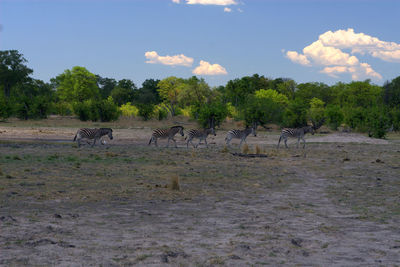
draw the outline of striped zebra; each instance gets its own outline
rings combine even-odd
[[[187,148],[189,143],[190,142],[196,149],[203,139],[208,149],[208,145],[206,140],[209,134],[214,134],[212,135],[216,136],[216,133],[214,128],[210,128],[206,129],[191,129],[187,134]],[[192,141],[194,138],[198,138],[199,139],[199,143],[196,145],[194,145]]]
[[[157,139],[159,138],[163,139],[168,138],[168,141],[167,148],[169,145],[170,140],[173,140],[175,144],[175,147],[177,147],[176,140],[175,142],[174,136],[178,133],[180,133],[182,137],[183,135],[184,137],[184,133],[183,131],[184,127],[180,126],[174,126],[168,129],[158,129],[154,130],[151,138],[148,144],[149,146],[153,141],[156,147],[158,147],[157,143]]]
[[[239,147],[240,148],[243,142],[247,143],[246,140],[247,136],[251,134],[256,137],[256,125],[253,125],[253,127],[247,127],[243,130],[236,130],[236,129],[228,131],[227,135],[225,139],[227,146],[231,146],[230,145],[231,140],[235,138],[237,139],[241,139],[241,141]]]
[[[98,129],[98,128],[93,129],[87,128],[82,128],[78,130],[73,140],[78,142],[78,147],[80,147],[80,143],[81,139],[94,139],[93,144],[91,145],[92,147],[95,145],[96,141],[100,139],[103,136],[108,135],[111,141],[113,138],[112,134],[113,130],[110,128],[102,128]]]
[[[298,138],[297,145],[297,149],[301,138],[303,141],[303,148],[305,148],[305,142],[306,144],[304,137],[306,133],[311,133],[313,136],[315,132],[313,126],[304,126],[306,127],[296,128],[286,128],[282,129],[278,144],[278,149],[282,139],[283,139],[285,144],[286,148],[288,148],[287,143],[287,138],[290,137],[294,138]]]

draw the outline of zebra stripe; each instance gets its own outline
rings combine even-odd
[[[175,147],[177,147],[176,140],[175,142],[174,136],[178,133],[180,133],[182,137],[183,135],[184,137],[184,133],[183,131],[184,127],[180,126],[174,126],[168,129],[158,129],[154,130],[151,138],[148,144],[149,146],[153,141],[158,148],[157,140],[158,138],[163,139],[168,138],[168,141],[167,148],[169,145],[170,140],[173,140],[175,144]]]
[[[215,130],[214,128],[211,128],[207,129],[191,129],[187,134],[187,149],[188,147],[189,141],[196,149],[203,139],[208,149],[208,145],[206,140],[209,134],[214,134],[212,135],[216,136]],[[199,143],[196,145],[194,145],[192,141],[194,138],[198,138],[199,139]]]
[[[247,143],[246,140],[247,136],[251,134],[253,134],[253,136],[257,136],[256,133],[256,127],[254,126],[252,127],[246,127],[246,129],[242,130],[236,130],[238,129],[230,130],[227,134],[227,135],[225,139],[227,146],[230,146],[230,143],[232,139],[241,139],[241,141],[239,146],[240,148],[243,142]]]
[[[98,129],[98,128],[93,129],[87,128],[82,128],[78,130],[73,140],[78,142],[78,147],[80,147],[80,140],[83,139],[94,139],[93,143],[91,146],[93,147],[98,139],[99,139],[103,136],[107,134],[111,141],[113,139],[112,132],[114,131],[110,128],[102,128]]]
[[[294,138],[298,138],[297,145],[297,149],[301,138],[303,141],[303,148],[305,148],[305,142],[306,144],[304,137],[306,133],[312,133],[310,134],[314,135],[314,128],[311,126],[304,126],[306,127],[296,128],[286,128],[282,129],[278,144],[278,149],[282,138],[284,141],[286,149],[287,147],[288,149],[287,142],[287,138],[289,137]]]

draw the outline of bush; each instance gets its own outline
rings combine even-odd
[[[50,113],[51,107],[49,100],[46,96],[42,96],[38,96],[30,97],[25,96],[21,97],[15,102],[14,106],[15,110],[15,114],[18,118],[22,120],[35,119],[43,119],[48,117],[46,116]]]
[[[340,107],[337,105],[328,105],[326,108],[325,112],[325,116],[328,124],[331,129],[336,130],[340,126],[343,121],[344,117]]]
[[[73,112],[73,110],[71,104],[66,102],[58,102],[53,104],[52,112],[55,114],[63,116],[68,116],[72,114]]]
[[[138,105],[139,111],[139,116],[143,118],[143,120],[147,121],[148,120],[153,116],[154,112],[154,106],[151,104],[140,104]]]
[[[166,109],[159,105],[158,104],[155,108],[155,112],[154,113],[156,118],[161,121],[162,120],[167,118],[168,116],[168,111]]]
[[[121,113],[123,116],[130,117],[134,117],[138,116],[139,110],[136,106],[132,105],[130,102],[126,102],[128,103],[122,105],[120,108]]]
[[[371,137],[380,138],[384,138],[386,134],[389,127],[389,123],[390,121],[388,116],[384,108],[382,107],[377,106],[370,109],[369,110],[367,114],[366,121],[366,126],[368,131],[368,135]]]
[[[208,103],[204,105],[199,109],[198,120],[199,123],[202,127],[207,128],[213,126],[211,125],[212,123],[214,127],[219,126],[226,117],[228,113],[228,111],[226,105],[222,103],[218,102],[213,102],[215,103]]]
[[[307,125],[307,112],[308,106],[303,100],[299,99],[295,99],[294,101],[289,102],[288,107],[284,113],[283,119],[283,123],[285,127],[301,127]]]
[[[343,109],[344,111],[344,122],[348,125],[353,129],[357,129],[358,131],[365,132],[367,129],[365,123],[366,123],[367,115],[369,111],[370,110],[365,108],[359,107],[347,107]]]
[[[109,99],[103,100],[87,100],[83,102],[74,102],[73,107],[74,112],[80,120],[85,121],[89,120],[94,121],[99,121],[106,122],[110,121],[117,120],[120,114],[118,107],[113,101],[111,97],[107,98]]]
[[[118,119],[120,114],[120,112],[117,105],[114,103],[112,98],[108,96],[108,99],[95,102],[94,106],[96,107],[98,116],[100,120],[100,121],[105,122],[114,121]],[[91,112],[94,114],[94,111]]]
[[[11,106],[9,103],[9,102],[4,95],[3,91],[0,91],[0,120],[2,120],[6,119],[11,116],[12,112]],[[0,89],[2,89],[1,87]]]

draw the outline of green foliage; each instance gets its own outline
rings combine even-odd
[[[110,96],[112,90],[116,87],[117,83],[117,82],[115,79],[111,78],[104,78],[98,75],[96,75],[98,87],[100,92],[101,98],[106,99]]]
[[[12,113],[12,109],[10,105],[9,106],[9,102],[4,95],[4,93],[1,89],[0,91],[0,120],[3,120],[9,118]]]
[[[338,98],[342,107],[359,107],[366,108],[374,106],[378,104],[382,103],[382,88],[378,86],[371,84],[369,80],[362,82],[352,82],[348,84],[344,85],[340,83],[337,86],[343,87],[338,91]]]
[[[266,89],[268,90],[262,89],[257,91],[256,90],[255,95],[256,97],[262,99],[269,99],[278,104],[284,107],[288,105],[289,101],[286,95],[280,93],[275,90],[271,89]]]
[[[388,114],[390,121],[390,125],[394,126],[393,127],[393,130],[398,131],[400,130],[400,106],[390,109],[390,111],[388,113]]]
[[[63,74],[58,75],[55,79],[52,79],[52,83],[55,85],[59,99],[64,102],[80,102],[91,99],[96,99],[100,97],[99,89],[97,85],[97,78],[94,74],[90,73],[87,69],[83,67],[76,66],[69,70],[65,70]]]
[[[154,115],[154,105],[150,104],[139,104],[138,106],[139,110],[138,115],[143,118],[143,120],[147,121],[148,120]]]
[[[326,109],[325,110],[325,116],[327,120],[327,122],[331,129],[336,130],[340,126],[343,121],[344,117],[341,109],[340,106],[331,104],[332,105],[327,105]]]
[[[80,120],[85,121],[89,120],[93,121],[97,121],[99,120],[103,122],[113,121],[118,119],[120,112],[117,105],[113,101],[111,97],[107,98],[109,99],[103,100],[87,100],[83,102],[74,102],[73,107],[74,112]]]
[[[164,103],[173,117],[174,116],[176,115],[177,107],[179,99],[179,95],[182,90],[184,90],[185,86],[186,86],[183,79],[172,76],[161,80],[158,84],[158,91],[161,98],[163,99]]]
[[[155,109],[154,113],[156,118],[161,121],[162,120],[167,118],[168,116],[168,112],[164,106],[165,105],[157,105],[155,108]]]
[[[206,104],[204,104],[199,110],[198,117],[198,121],[201,126],[205,128],[211,127],[213,126],[215,127],[220,125],[226,117],[228,113],[226,105],[217,100],[214,101]]]
[[[283,119],[283,123],[285,127],[301,127],[307,125],[307,113],[308,107],[307,103],[306,103],[300,99],[296,99],[292,101],[290,101],[288,106],[284,113]]]
[[[396,107],[400,106],[400,76],[391,81],[390,83],[385,83],[383,87],[383,95],[384,103],[392,107]]]
[[[306,83],[298,84],[297,87],[298,88],[295,92],[295,98],[299,98],[306,102],[308,102],[313,98],[315,97],[322,100],[323,102],[328,104],[333,102],[334,98],[331,88],[327,85],[323,83],[318,83],[314,82],[316,83]]]
[[[72,115],[73,111],[72,106],[70,103],[64,102],[58,102],[54,103],[52,110],[53,113],[56,114],[63,116],[67,116]]]
[[[133,105],[129,102],[128,102],[125,104],[121,105],[120,109],[122,116],[129,117],[134,117],[138,116],[139,109],[135,106]]]
[[[274,99],[279,101],[279,98],[269,97],[273,95],[266,96],[266,95],[261,96],[256,94],[256,95],[248,95],[244,111],[244,118],[247,125],[251,125],[255,122],[264,125],[268,123],[279,123],[282,118],[284,108],[282,102],[281,103],[274,101]],[[273,89],[269,91],[274,91]]]
[[[314,126],[319,125],[325,118],[325,106],[324,108],[325,103],[321,100],[315,97],[311,99],[310,103],[310,107],[307,113],[308,119],[312,122]]]
[[[354,129],[356,129],[361,132],[366,131],[366,122],[368,111],[369,110],[361,107],[345,107],[344,109],[343,107],[344,118],[344,122],[349,126]]]
[[[383,106],[374,106],[373,108],[369,109],[367,114],[366,121],[366,125],[369,137],[381,138],[384,138],[386,134],[389,127],[389,123],[390,121],[386,111]]]

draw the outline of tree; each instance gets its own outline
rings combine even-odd
[[[137,92],[134,97],[134,103],[152,104],[156,105],[162,102],[162,100],[159,94],[158,89],[159,89],[158,84],[161,80],[147,79],[142,83],[142,88],[138,89]]]
[[[214,128],[220,125],[222,122],[226,117],[228,113],[226,105],[222,103],[219,99],[214,99],[214,100],[204,104],[199,110],[198,119],[199,124],[203,127],[206,128]]]
[[[279,78],[274,80],[274,87],[271,89],[274,89],[280,93],[286,95],[290,100],[294,99],[296,87],[296,83],[294,80],[287,78]]]
[[[333,101],[333,97],[331,89],[327,84],[314,82],[312,83],[305,83],[299,84],[297,85],[297,89],[295,92],[295,98],[300,98],[305,101],[308,102],[313,98],[315,97],[321,100],[325,103],[328,104],[332,102]]]
[[[328,125],[334,130],[338,130],[337,129],[341,124],[342,123],[344,118],[342,110],[341,111],[340,106],[331,104],[329,106],[328,104],[325,110],[325,116],[327,120]]]
[[[61,101],[68,102],[80,102],[91,99],[95,99],[99,98],[100,94],[99,89],[97,85],[97,79],[95,75],[91,73],[84,67],[75,66],[70,70],[66,70],[51,81],[56,87],[58,97]]]
[[[10,106],[9,102],[4,95],[4,91],[2,90],[0,90],[0,120],[3,120],[9,118],[12,113],[11,104]]]
[[[28,61],[16,50],[7,50],[5,51],[0,51],[0,84],[3,84],[4,95],[6,98],[10,97],[11,91],[14,86],[18,84],[26,81],[29,77],[29,75],[33,73],[33,70],[27,67],[24,63]]]
[[[286,110],[285,111],[283,118],[283,123],[285,127],[302,127],[306,125],[307,125],[307,116],[308,104],[305,102],[299,99],[295,99],[291,101],[290,101],[288,106]]]
[[[117,82],[115,79],[111,78],[102,78],[101,76],[97,75],[96,76],[97,80],[97,84],[99,88],[100,94],[103,99],[107,99],[110,95],[112,90],[116,87],[117,83]]]
[[[270,123],[278,123],[281,121],[283,112],[284,109],[280,103],[275,101],[271,98],[267,97],[259,97],[256,95],[248,95],[244,111],[244,118],[247,125],[253,125],[254,123],[258,124],[263,125]]]
[[[386,82],[383,87],[383,96],[384,102],[385,104],[390,106],[391,107],[400,107],[400,76],[391,81],[390,83]]]
[[[159,81],[158,85],[159,89],[158,90],[160,96],[163,100],[165,105],[172,116],[176,116],[176,109],[178,105],[179,95],[180,93],[184,88],[186,86],[183,79],[172,76]]]
[[[308,119],[311,121],[313,126],[315,130],[321,126],[325,119],[325,103],[321,100],[315,97],[311,99],[310,103],[310,107],[307,114],[308,115]]]

